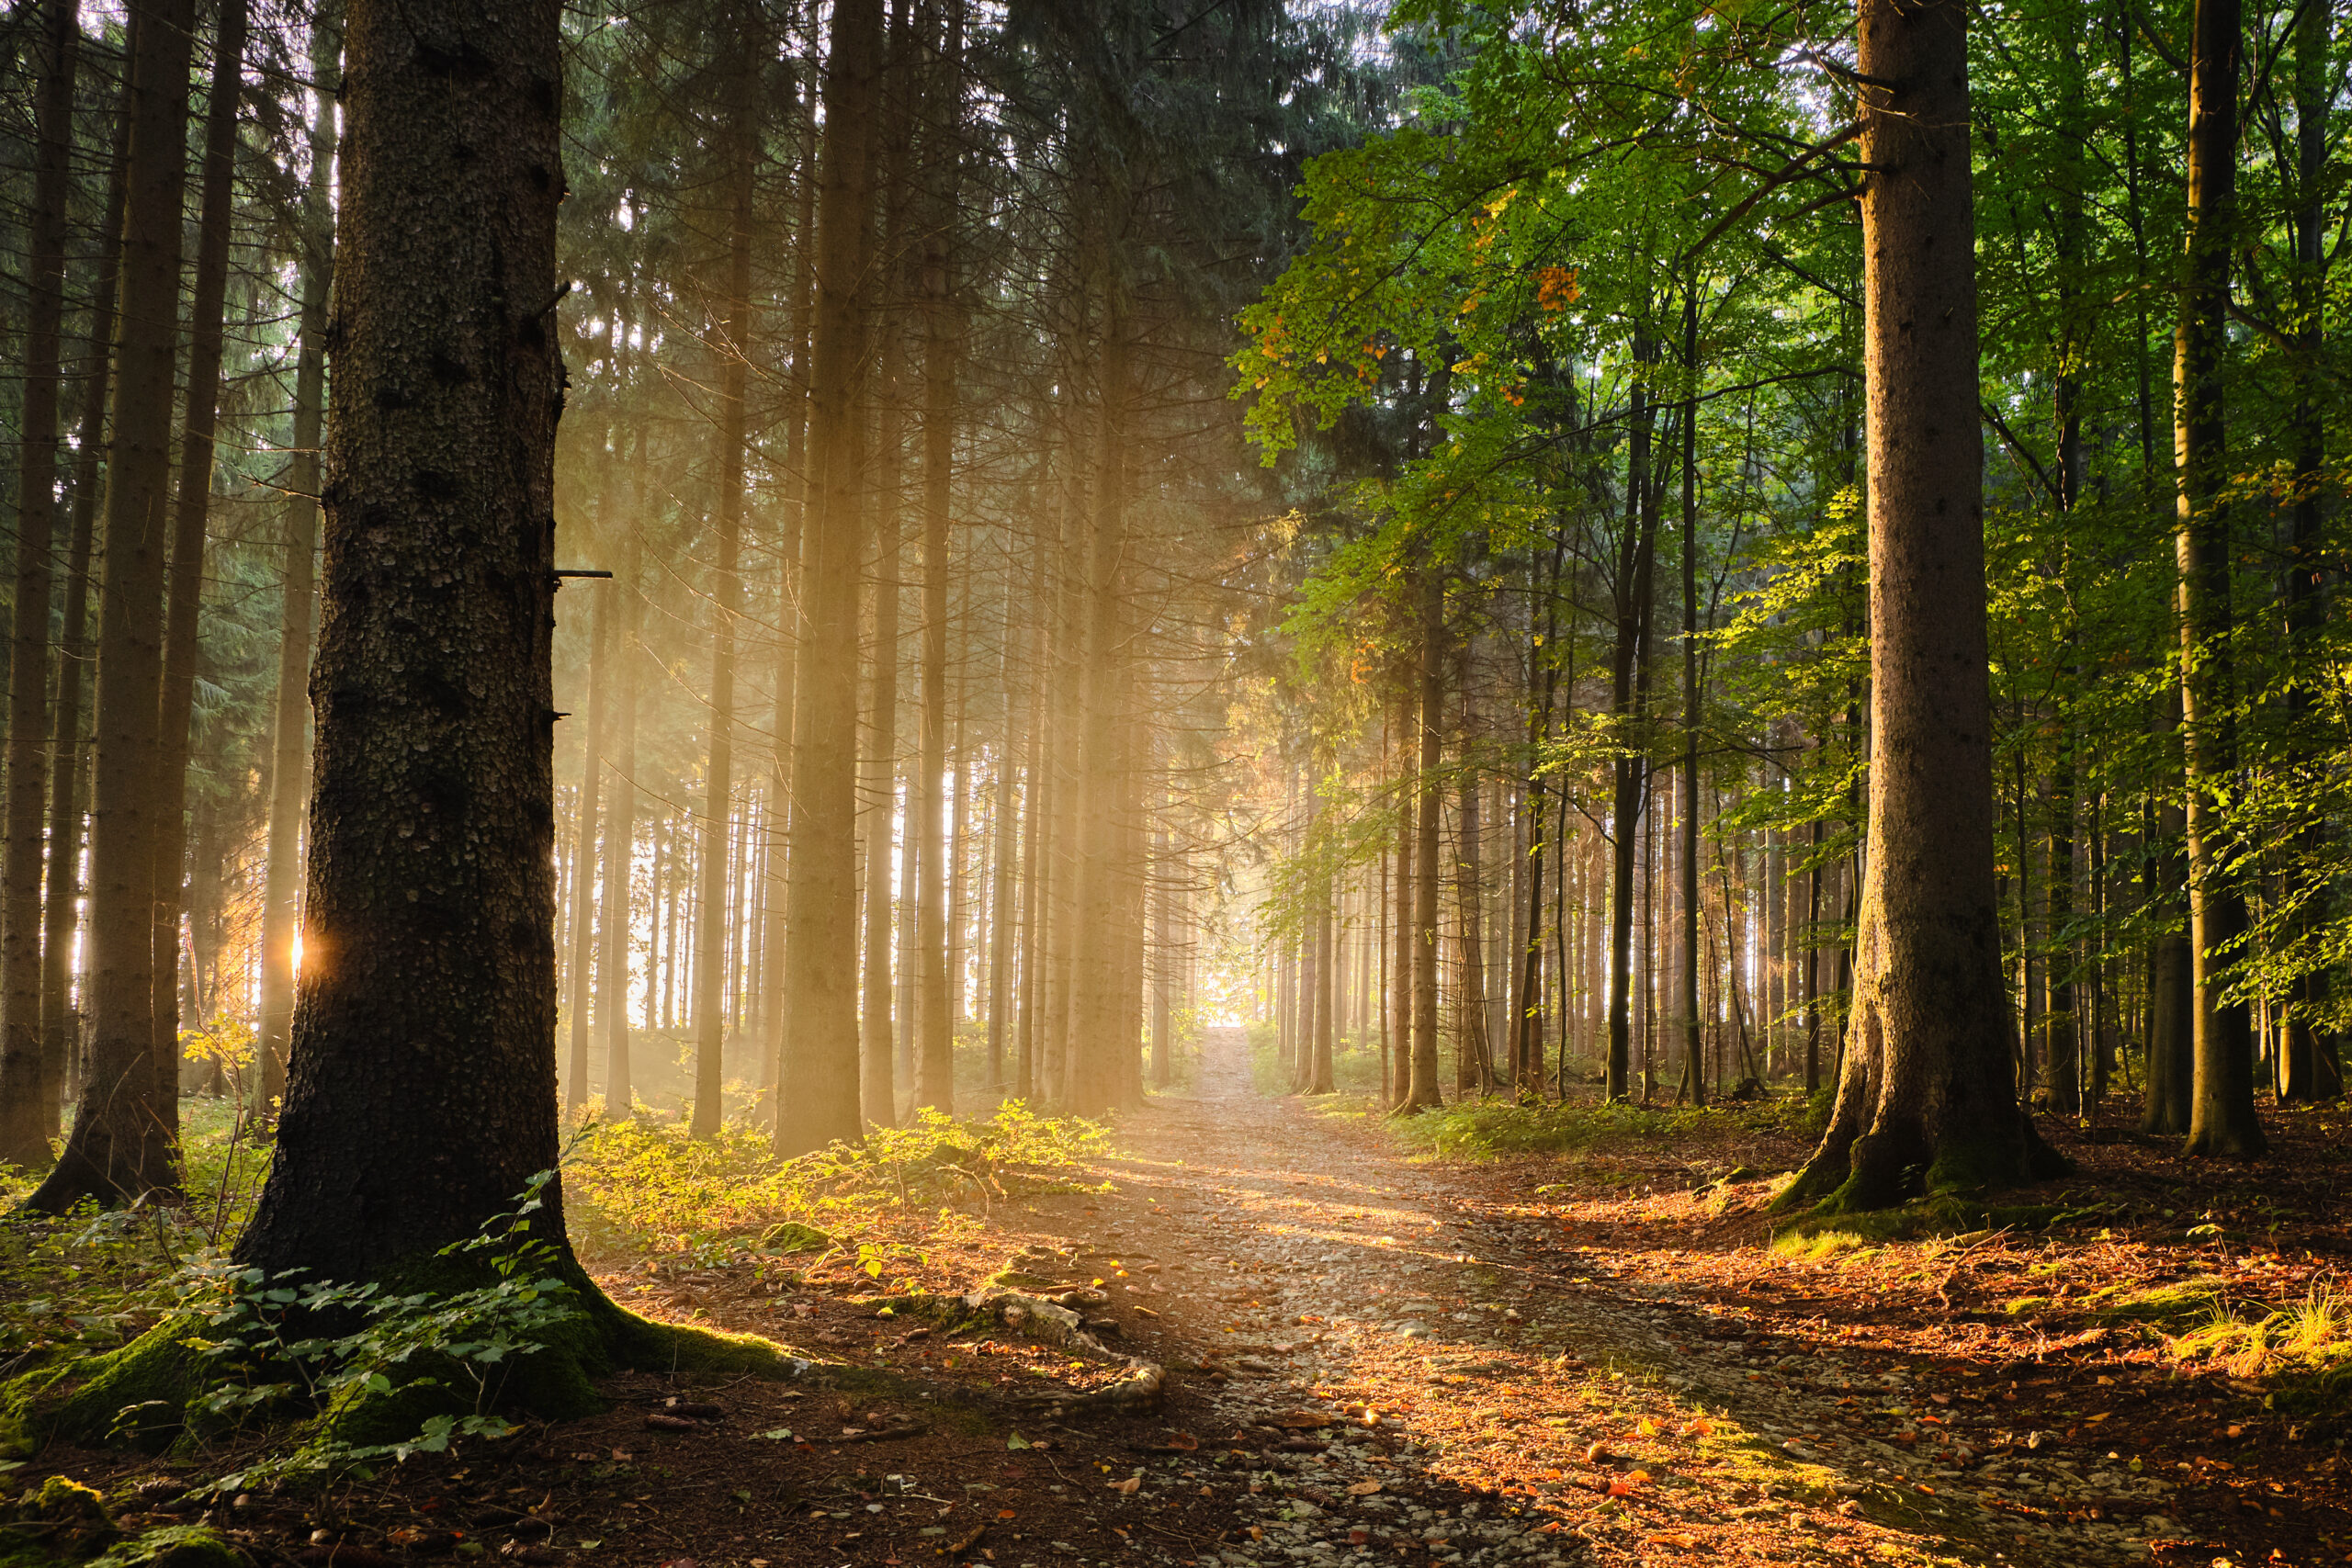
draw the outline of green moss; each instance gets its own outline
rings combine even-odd
[[[617,1306],[568,1255],[558,1270],[577,1293],[580,1310],[541,1336],[542,1350],[515,1359],[497,1393],[497,1408],[558,1420],[580,1418],[605,1408],[593,1380],[625,1368],[705,1381],[737,1377],[786,1378],[801,1366],[783,1347],[756,1337],[653,1322]],[[0,1387],[0,1445],[24,1455],[56,1437],[92,1445],[128,1440],[158,1451],[189,1426],[189,1404],[205,1390],[209,1366],[192,1340],[203,1325],[195,1318],[177,1315],[118,1350],[28,1372]],[[306,1448],[366,1447],[410,1440],[434,1417],[475,1415],[475,1386],[455,1363],[424,1356],[402,1363],[390,1388],[355,1389],[311,1421],[302,1435]],[[383,1284],[390,1294],[449,1294],[482,1284],[485,1267],[467,1259],[435,1255],[388,1271]]]
[[[768,1227],[760,1236],[758,1246],[760,1250],[779,1254],[807,1254],[831,1251],[839,1245],[835,1237],[818,1227],[798,1222],[787,1222]]]
[[[92,1568],[244,1568],[245,1560],[225,1539],[203,1526],[177,1525],[155,1528],[119,1543],[93,1563]]]
[[[2210,1316],[2219,1301],[2224,1281],[2217,1278],[2200,1277],[2168,1284],[2118,1293],[2098,1307],[2097,1315],[2107,1320],[2177,1325]]]

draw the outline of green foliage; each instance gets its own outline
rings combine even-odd
[[[644,1119],[592,1124],[582,1133],[565,1167],[566,1219],[575,1246],[585,1256],[729,1249],[797,1226],[829,1238],[854,1231],[861,1217],[887,1205],[999,1195],[1012,1183],[1052,1181],[1102,1147],[1106,1129],[1082,1119],[1041,1117],[1018,1100],[1005,1102],[988,1120],[964,1122],[928,1110],[909,1128],[870,1129],[863,1145],[838,1145],[787,1162],[775,1160],[764,1133],[732,1125],[711,1140],[694,1140],[684,1127]]]
[[[1398,1137],[1439,1157],[1481,1159],[1537,1154],[1581,1156],[1631,1151],[1674,1143],[1728,1142],[1765,1129],[1783,1129],[1792,1114],[1791,1104],[1777,1101],[1756,1106],[1651,1108],[1619,1102],[1521,1103],[1498,1098],[1491,1100],[1466,1100],[1394,1122]]]
[[[445,1450],[460,1437],[503,1437],[509,1426],[493,1409],[519,1361],[545,1348],[559,1329],[582,1314],[577,1292],[561,1277],[563,1259],[554,1243],[531,1234],[532,1215],[544,1208],[543,1190],[554,1172],[536,1175],[513,1211],[488,1221],[478,1234],[436,1254],[457,1275],[488,1275],[487,1283],[451,1292],[391,1292],[380,1281],[348,1283],[307,1280],[299,1269],[274,1275],[251,1268],[204,1270],[192,1277],[187,1303],[194,1320],[178,1342],[202,1359],[204,1387],[186,1407],[185,1419],[199,1430],[220,1430],[290,1404],[303,1411],[335,1413],[347,1423],[350,1408],[367,1400],[441,1391],[458,1408],[428,1414],[414,1435],[379,1444],[314,1444],[288,1462],[315,1469]],[[141,1426],[144,1412],[135,1404],[118,1414],[119,1428]],[[253,1479],[250,1468],[216,1483],[231,1490]]]

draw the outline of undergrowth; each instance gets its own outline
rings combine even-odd
[[[1786,1100],[1724,1106],[1661,1108],[1594,1101],[1521,1103],[1500,1098],[1486,1100],[1470,1100],[1396,1121],[1398,1136],[1433,1156],[1456,1158],[1486,1158],[1531,1154],[1579,1155],[1624,1150],[1650,1145],[1727,1142],[1766,1132],[1788,1130],[1804,1112],[1801,1104]]]
[[[927,1206],[961,1198],[986,1207],[1015,1191],[1065,1184],[1080,1161],[1102,1148],[1107,1129],[1081,1119],[1040,1117],[1020,1101],[1008,1101],[987,1121],[962,1122],[933,1111],[908,1128],[870,1130],[863,1145],[836,1145],[794,1160],[776,1161],[764,1131],[735,1124],[712,1140],[695,1140],[677,1123],[644,1121],[592,1123],[583,1130],[565,1168],[564,1185],[570,1234],[583,1260],[645,1254],[730,1252],[782,1225],[805,1225],[830,1236],[893,1204]]]

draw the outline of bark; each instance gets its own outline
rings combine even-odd
[[[1418,841],[1417,793],[1408,793],[1409,773],[1400,766],[1396,793],[1397,830],[1393,915],[1393,964],[1388,979],[1390,1006],[1389,1029],[1395,1058],[1392,1062],[1384,1044],[1384,1102],[1393,1108],[1404,1104],[1409,1085],[1419,925],[1414,914],[1419,885],[1413,870]],[[1396,692],[1392,708],[1391,732],[1396,749],[1402,753],[1413,743],[1415,707],[1414,672],[1401,666],[1396,672]]]
[[[2221,495],[2228,461],[2223,393],[2231,280],[2241,26],[2239,0],[2196,0],[2190,51],[2186,266],[2175,362],[2177,601],[2181,649],[2195,1069],[2188,1153],[2251,1158],[2266,1153],[2267,1139],[2255,1107],[2255,1042],[2249,1001],[2224,999],[2225,972],[2249,928],[2245,895],[2234,868],[2225,805],[2237,762],[2233,723],[2228,524]]]
[[[2017,1101],[1996,891],[1966,51],[1967,11],[1959,0],[1861,0],[1859,71],[1876,85],[1864,89],[1862,162],[1871,170],[1863,197],[1872,744],[1867,848],[1851,1016],[1832,1121],[1820,1147],[1781,1201],[1788,1206],[1826,1197],[1826,1209],[1882,1207],[1923,1191],[1961,1193],[2016,1184],[2031,1176],[2032,1133]]]
[[[753,349],[750,286],[753,185],[758,148],[753,47],[739,37],[740,66],[732,74],[727,146],[729,213],[728,265],[719,356],[717,547],[712,581],[711,681],[702,824],[701,885],[693,1013],[696,1043],[691,1135],[716,1138],[723,1124],[724,1048],[729,1030],[724,994],[729,947],[736,927],[726,916],[732,804],[736,647],[742,607],[741,557],[748,420],[746,396],[749,360]]]
[[[2288,645],[2298,667],[2316,668],[2325,612],[2322,502],[2325,452],[2324,314],[2328,114],[2331,93],[2332,10],[2312,5],[2298,14],[2294,33],[2294,96],[2297,133],[2294,294],[2300,323],[2294,335],[2295,401],[2291,425],[2297,481],[2285,597]],[[2328,1007],[2331,971],[2316,965],[2295,980],[2284,1024],[2278,1098],[2284,1103],[2316,1103],[2341,1096],[2344,1077],[2332,1043],[2314,1021]],[[2300,679],[2288,689],[2288,706],[2307,772],[2333,761],[2333,747],[2324,738],[2299,733],[2312,724],[2313,692]],[[2297,935],[2315,943],[2330,920],[2330,884],[2324,874],[2312,878]],[[2326,863],[2325,828],[2306,829],[2300,848],[2308,863]]]
[[[987,1043],[989,1095],[1001,1100],[1008,1089],[1005,1064],[1005,1043],[1012,1002],[1011,974],[1017,857],[1022,843],[1013,752],[1015,739],[1012,649],[1016,628],[1015,595],[1007,592],[999,677],[1001,703],[994,788],[993,888],[990,898]]]
[[[915,1012],[914,1105],[952,1114],[955,1111],[947,899],[949,848],[943,825],[946,759],[948,585],[957,341],[949,241],[956,193],[953,175],[959,126],[952,107],[960,103],[961,6],[953,6],[947,39],[927,95],[933,118],[946,116],[943,146],[926,151],[935,179],[922,267],[924,349],[922,701],[914,804],[921,856],[914,944],[919,998]],[[966,781],[958,769],[959,810]]]
[[[786,1032],[775,1147],[788,1156],[859,1136],[856,893],[852,865],[856,790],[856,660],[837,656],[800,660],[797,679],[786,983]],[[809,462],[814,492],[803,542],[802,598],[810,647],[832,651],[854,646],[858,568],[863,546],[861,400],[866,207],[870,197],[869,147],[880,54],[882,10],[879,0],[837,0],[831,15],[823,97],[824,130],[816,235],[815,319],[810,365]]]
[[[563,1077],[566,1115],[576,1112],[588,1096],[593,975],[597,949],[595,939],[597,845],[609,691],[609,660],[616,607],[609,594],[591,586],[596,596],[590,636],[589,706],[578,790],[570,889],[570,959],[567,966],[568,1064]],[[608,491],[600,493],[600,511],[609,511]]]
[[[768,787],[772,804],[764,823],[770,839],[762,886],[763,904],[761,1017],[764,1101],[771,1130],[778,1114],[785,1032],[791,766],[797,725],[795,700],[797,654],[807,637],[800,570],[810,488],[807,464],[813,266],[811,261],[817,171],[813,96],[802,91],[799,160],[795,177],[797,209],[791,290],[791,351],[786,467],[789,492],[778,541],[777,644]]]
[[[1415,842],[1413,848],[1413,904],[1411,926],[1411,1034],[1407,1086],[1400,1108],[1408,1113],[1442,1105],[1439,1078],[1437,960],[1440,893],[1440,797],[1437,773],[1442,759],[1443,573],[1434,559],[1422,563],[1419,581],[1418,759]]]
[[[901,548],[899,517],[892,486],[884,486],[877,501],[880,523],[874,599],[868,745],[864,788],[865,855],[864,948],[865,963],[861,1040],[860,1101],[865,1122],[888,1128],[899,1123],[894,1042],[893,887],[892,824],[897,812],[896,746],[899,580]],[[902,871],[915,870],[921,851],[910,831],[897,863]],[[902,1008],[898,1021],[902,1028],[907,1021]],[[907,827],[917,826],[910,812]]]
[[[553,328],[556,212],[561,196],[560,7],[551,0],[351,0],[346,32],[345,151],[326,474],[322,624],[311,687],[317,722],[305,933],[287,1094],[274,1163],[238,1260],[325,1280],[380,1280],[432,1264],[436,1250],[474,1235],[558,1157],[551,636],[555,560],[553,460],[563,377]],[[560,1185],[551,1184],[531,1234],[564,1245]]]
[[[311,655],[329,304],[334,250],[334,184],[337,152],[337,122],[334,107],[340,79],[342,4],[336,0],[313,14],[310,63],[316,94],[310,141],[311,182],[306,195],[293,427],[284,514],[284,582],[273,729],[263,919],[260,1026],[256,1055],[258,1105],[266,1111],[282,1095],[294,1006],[302,828],[309,786],[309,705],[306,686]]]
[[[154,1061],[175,1119],[178,1080],[178,963],[187,837],[186,784],[220,396],[233,170],[247,17],[245,0],[221,0],[216,13],[216,36],[206,126],[188,359],[188,390],[182,434],[179,483],[175,503],[157,726],[153,923],[152,1010]]]
[[[1461,1023],[1457,1050],[1457,1084],[1463,1089],[1489,1089],[1494,1082],[1487,1028],[1486,981],[1482,924],[1483,887],[1480,784],[1475,774],[1465,771],[1458,796],[1457,829],[1461,846],[1456,860],[1461,985],[1458,1007]],[[1467,670],[1462,679],[1467,691]]]
[[[51,1162],[41,1041],[41,893],[49,627],[60,437],[59,402],[66,205],[79,27],[77,0],[41,0],[33,46],[38,51],[33,197],[27,234],[23,386],[19,408],[16,561],[8,691],[6,803],[0,813],[6,849],[0,849],[0,1163],[39,1169]]]
[[[1612,761],[1611,924],[1609,932],[1608,1034],[1604,1094],[1611,1101],[1630,1097],[1632,1060],[1632,939],[1635,873],[1648,780],[1646,761],[1634,748],[1634,733],[1641,721],[1641,687],[1652,608],[1656,510],[1650,503],[1650,446],[1653,420],[1645,383],[1636,379],[1632,394],[1625,520],[1617,559],[1615,636],[1611,652],[1611,739],[1620,751]],[[1640,365],[1656,361],[1656,347],[1637,333],[1634,355]]]
[[[1700,370],[1697,282],[1695,276],[1687,283],[1683,319],[1683,365],[1689,382],[1681,412],[1681,549],[1683,744],[1679,773],[1680,833],[1679,890],[1680,908],[1677,1010],[1680,1016],[1685,1076],[1691,1104],[1704,1106],[1707,1098],[1699,1000],[1699,854],[1698,743],[1702,700],[1698,655],[1696,440]]]
[[[128,197],[130,115],[119,115],[105,208],[105,231],[93,297],[83,405],[77,435],[72,530],[49,769],[49,839],[44,895],[42,953],[40,1104],[44,1139],[58,1136],[71,1043],[79,1032],[73,994],[74,936],[79,909],[84,821],[83,680],[92,651],[87,627],[93,549],[101,492],[101,461],[105,455],[124,214]]]
[[[639,582],[642,566],[643,430],[639,425],[638,461],[632,465],[631,496],[639,504],[625,525],[624,543],[612,592],[617,598],[619,617],[613,651],[612,800],[605,831],[598,1005],[605,1039],[605,1113],[607,1118],[632,1118],[635,1106],[628,1006],[638,785],[636,782],[640,624],[643,602]]]
[[[65,1152],[27,1204],[36,1210],[62,1213],[83,1197],[122,1203],[178,1186],[175,1130],[176,1092],[154,1050],[152,908],[158,791],[155,774],[164,556],[178,317],[193,0],[157,0],[133,10],[128,112],[132,116],[123,239],[121,308],[107,490],[99,644],[87,976],[92,1018],[89,1068]]]
[[[1133,1043],[1137,1019],[1122,1017],[1118,1003],[1117,946],[1122,895],[1119,713],[1118,567],[1125,546],[1125,449],[1129,345],[1115,266],[1114,236],[1104,236],[1105,310],[1099,368],[1097,490],[1083,557],[1082,609],[1078,681],[1078,827],[1071,960],[1071,1003],[1066,1048],[1070,1068],[1062,1097],[1067,1110],[1098,1115],[1119,1102],[1125,1075],[1119,1065],[1121,1042]]]

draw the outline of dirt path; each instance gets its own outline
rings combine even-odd
[[[1559,1244],[1538,1200],[1490,1197],[1470,1173],[1410,1162],[1381,1130],[1301,1101],[1253,1096],[1239,1030],[1211,1032],[1199,1094],[1127,1122],[1105,1170],[1116,1190],[1080,1206],[1089,1236],[1133,1266],[1114,1299],[1158,1313],[1134,1337],[1211,1382],[1204,1438],[1328,1416],[1349,1437],[1245,1498],[1240,1515],[1256,1528],[1216,1548],[1224,1563],[1389,1560],[1487,1562],[1888,1562],[2084,1563],[2148,1561],[2148,1538],[2181,1533],[2164,1514],[2168,1486],[2106,1465],[2097,1447],[2040,1458],[2048,1483],[2005,1475],[1997,1488],[1972,1480],[1966,1423],[1983,1393],[1919,1386],[1917,1373],[1854,1348],[1741,1337],[1740,1325],[1672,1303],[1672,1282],[1609,1276],[1606,1261]],[[2037,1489],[2091,1490],[2116,1500],[2100,1519],[2053,1524],[2018,1504]],[[1916,1423],[1910,1442],[1858,1440],[1837,1428],[1857,1408]]]

